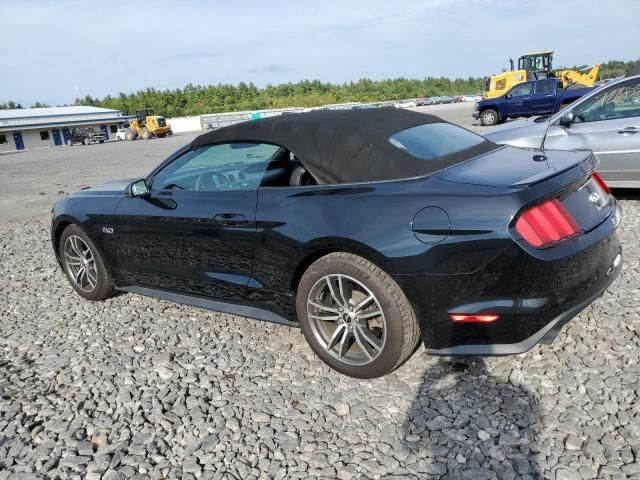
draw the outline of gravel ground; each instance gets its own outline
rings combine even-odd
[[[315,358],[298,330],[127,294],[96,304],[77,297],[52,258],[45,219],[6,224],[0,235],[0,478],[239,478],[373,478],[552,479],[565,480],[599,478],[640,479],[640,271],[639,252],[640,202],[636,196],[623,201],[625,216],[620,231],[626,252],[622,274],[609,292],[570,323],[552,346],[542,346],[517,357],[460,360],[427,356],[421,349],[394,374],[372,381],[353,380],[333,372]]]

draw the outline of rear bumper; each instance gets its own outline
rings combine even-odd
[[[462,345],[438,349],[427,349],[428,353],[435,355],[459,356],[468,355],[495,356],[512,355],[523,353],[529,350],[539,343],[548,344],[552,343],[565,325],[598,298],[600,298],[617,277],[620,271],[619,266],[610,276],[607,284],[589,298],[561,313],[549,323],[532,335],[519,342],[502,344],[476,344]]]
[[[615,259],[622,251],[612,222],[608,220],[589,234],[599,237],[590,246],[568,245],[564,249],[577,249],[557,259],[545,260],[534,257],[515,244],[475,273],[440,275],[400,275],[394,276],[412,304],[421,328],[423,341],[428,352],[443,355],[505,355],[525,352],[539,342],[550,343],[564,324],[604,293],[618,275],[622,264],[620,259],[614,268]],[[499,314],[499,319],[491,323],[455,323],[448,318],[451,313],[484,314]]]

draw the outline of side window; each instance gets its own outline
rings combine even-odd
[[[525,83],[519,84],[513,87],[509,92],[510,95],[514,97],[526,96],[530,95],[532,87],[532,85],[529,81],[528,83]]]
[[[553,94],[553,81],[551,80],[542,80],[544,81],[539,81],[536,83],[535,90],[536,94]]]
[[[152,190],[164,190],[169,189],[193,191],[213,191],[246,190],[257,189],[260,185],[266,169],[272,159],[277,156],[282,149],[276,145],[257,143],[241,143],[237,142],[205,146],[187,152],[176,159],[157,173],[152,180]]]
[[[631,82],[627,82],[610,88],[606,88],[594,95],[590,98],[574,107],[572,111],[574,114],[577,122],[589,122],[613,119],[619,119],[640,116],[640,81],[636,80]]]

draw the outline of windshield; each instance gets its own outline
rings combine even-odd
[[[611,85],[606,83],[600,85],[596,87],[590,92],[586,95],[573,103],[567,104],[556,113],[555,118],[559,118],[562,114],[564,112],[574,108],[592,96],[596,94],[604,88]]]

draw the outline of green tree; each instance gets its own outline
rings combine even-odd
[[[371,102],[440,95],[455,95],[484,91],[486,78],[480,77],[457,78],[453,79],[442,77],[425,77],[421,79],[402,78],[375,80],[365,78],[340,84],[325,83],[317,79],[305,79],[296,83],[286,83],[278,85],[267,84],[264,88],[259,88],[252,83],[241,82],[237,85],[223,84],[201,86],[189,84],[180,89],[168,90],[159,90],[150,88],[127,94],[121,93],[116,97],[108,95],[102,99],[94,98],[88,95],[82,99],[76,99],[76,104],[98,106],[116,109],[131,114],[137,109],[152,108],[156,113],[169,117],[175,117],[224,112],[290,107],[315,107],[328,104],[346,102]],[[614,60],[601,64],[600,78],[610,78],[627,74],[635,68],[640,70],[640,60],[626,62]]]

